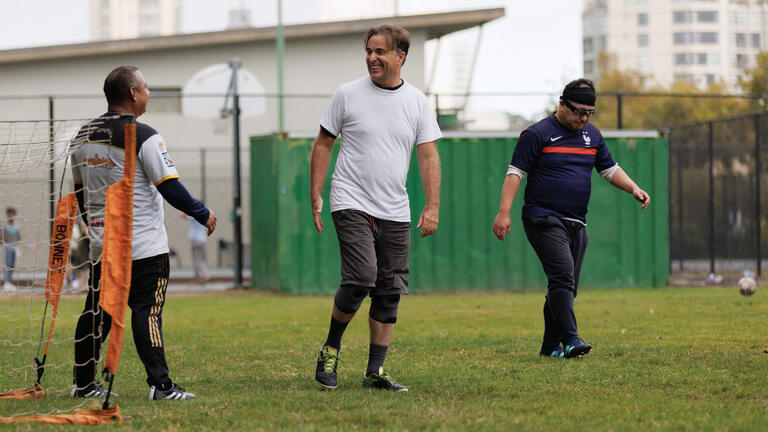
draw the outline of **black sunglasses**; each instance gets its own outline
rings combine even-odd
[[[565,106],[567,107],[575,114],[579,117],[585,116],[592,116],[597,113],[596,109],[584,109],[578,108],[573,105],[566,99],[561,99]]]

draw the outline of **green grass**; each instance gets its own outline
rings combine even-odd
[[[761,430],[768,424],[768,332],[768,294],[760,290],[751,298],[740,297],[735,289],[702,288],[694,289],[583,291],[575,303],[582,337],[595,347],[584,359],[553,359],[537,357],[542,330],[543,293],[435,295],[405,296],[385,368],[412,391],[395,394],[360,388],[367,357],[368,331],[364,313],[352,322],[344,339],[337,391],[321,391],[313,379],[315,357],[327,330],[332,300],[330,296],[295,297],[242,292],[197,296],[169,295],[164,314],[166,350],[172,377],[199,397],[195,401],[148,402],[144,373],[128,331],[116,383],[117,402],[128,421],[123,425],[99,426],[100,430],[474,430]],[[43,382],[52,395],[42,402],[0,401],[0,416],[31,410],[70,409],[76,404],[66,396],[71,371],[63,368],[48,370]],[[81,299],[65,299],[58,335],[70,334]],[[70,344],[55,346],[62,363],[72,357]],[[31,423],[15,426],[19,430],[62,428]],[[12,386],[6,373],[0,382],[3,389]],[[81,425],[66,430],[92,430]]]

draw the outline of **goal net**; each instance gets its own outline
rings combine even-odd
[[[125,143],[112,143],[95,132],[111,119],[102,117],[96,120],[60,120],[0,122],[0,287],[0,423],[34,420],[56,423],[96,423],[112,419],[120,420],[119,411],[104,394],[100,399],[73,398],[73,371],[76,366],[92,366],[95,371],[93,384],[111,387],[119,360],[125,309],[130,284],[133,177],[135,170],[135,125],[131,122],[125,129]],[[83,194],[105,192],[106,202],[103,218],[103,253],[97,257],[88,256],[93,234],[80,217],[72,174],[72,155],[81,145],[95,144],[108,149],[100,161],[85,161],[79,169],[86,171],[96,164],[102,169],[115,167],[110,158],[110,151],[125,151],[124,176],[115,175],[109,185],[95,186],[102,191],[85,188]],[[95,314],[84,313],[84,300],[88,294],[90,268],[97,263],[101,265],[100,304],[99,313],[109,313],[112,319],[110,340],[91,358],[74,360],[75,330],[79,319],[97,319]],[[97,341],[110,330],[94,324],[92,332],[84,337],[89,341]]]

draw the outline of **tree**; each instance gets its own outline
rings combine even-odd
[[[661,86],[646,86],[652,76],[632,69],[619,69],[615,54],[600,52],[598,59],[598,65],[601,73],[596,85],[601,97],[598,102],[599,115],[593,120],[600,128],[613,129],[618,128],[618,118],[619,98],[621,99],[622,129],[653,129],[686,122],[707,120],[749,112],[751,106],[742,98],[721,96],[727,93],[727,89],[717,82],[703,90],[693,84],[679,81],[674,83],[668,88]]]
[[[762,51],[758,54],[757,61],[757,65],[753,68],[746,71],[746,78],[740,82],[742,92],[749,95],[760,95],[760,99],[750,99],[750,105],[753,111],[764,110],[768,101],[768,52]]]

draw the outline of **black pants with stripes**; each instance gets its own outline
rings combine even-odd
[[[162,326],[162,313],[169,274],[169,256],[168,253],[133,261],[132,266],[131,283],[128,304],[132,311],[131,323],[134,341],[138,354],[146,369],[148,384],[164,388],[171,383],[163,347]],[[96,368],[99,358],[101,345],[108,335],[111,325],[111,317],[99,307],[99,283],[101,275],[101,263],[91,267],[88,293],[84,310],[78,321],[75,336],[75,383],[79,389],[85,388],[95,381]]]

